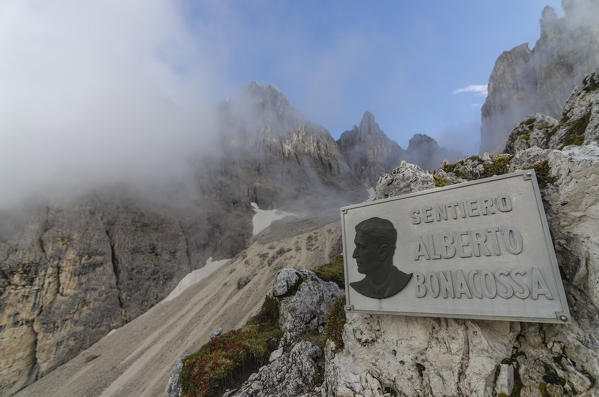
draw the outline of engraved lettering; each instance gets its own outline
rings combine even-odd
[[[441,221],[441,219],[442,219],[446,221],[448,220],[447,207],[444,205],[437,205],[435,208],[435,213],[436,221]]]
[[[470,234],[471,235],[473,255],[477,257],[481,256],[481,246],[483,255],[487,256],[491,256],[491,253],[489,249],[486,244],[487,237],[486,234],[478,231],[471,231]]]
[[[434,236],[432,235],[430,235],[430,241],[431,247],[430,251],[432,252],[431,259],[441,259],[441,255],[438,252],[435,242]]]
[[[532,299],[538,299],[538,295],[545,295],[546,299],[553,300],[553,298],[549,288],[542,275],[540,271],[536,267],[532,267]]]
[[[451,213],[452,219],[456,220],[458,219],[457,208],[457,203],[449,203],[451,204],[447,204],[448,209],[451,209],[452,211]]]
[[[489,271],[483,271],[482,276],[481,285],[484,296],[488,298],[493,299],[497,295],[497,291],[495,279],[493,273]]]
[[[412,224],[416,225],[421,223],[420,210],[414,210],[410,211],[410,216],[412,220]]]
[[[462,270],[458,270],[455,274],[456,278],[455,285],[455,292],[456,298],[461,298],[462,295],[465,295],[467,298],[472,299],[472,296],[467,284],[465,276]]]
[[[436,274],[434,273],[430,273],[427,278],[428,284],[429,284],[429,288],[431,295],[433,298],[437,298],[439,296],[440,290],[439,280]]]
[[[525,283],[520,283],[517,276],[525,276],[527,271],[513,270],[510,273],[511,278],[514,283],[520,290],[514,288],[514,292],[515,296],[521,299],[525,299],[529,296],[530,292],[529,288],[528,287]]]
[[[491,240],[493,243],[493,247],[494,253],[496,256],[500,256],[501,252],[498,235],[499,231],[498,227],[487,228],[487,232],[490,234]]]
[[[507,250],[511,253],[515,255],[520,254],[523,248],[523,241],[522,236],[516,228],[512,227],[508,227],[504,229],[503,234],[504,243]]]
[[[416,285],[416,297],[419,298],[425,297],[426,295],[427,290],[425,285],[426,279],[423,273],[415,272],[414,273]]]
[[[495,272],[495,276],[497,284],[502,287],[497,289],[497,294],[504,299],[508,299],[512,297],[514,293],[514,291],[510,283],[508,282],[507,277],[509,273],[507,270],[500,270]]]
[[[417,244],[415,256],[415,260],[417,261],[419,260],[421,256],[423,256],[427,259],[430,259],[430,257],[427,246],[426,245],[422,236],[419,236]]]
[[[469,217],[474,217],[479,216],[478,207],[478,200],[469,200],[468,203],[467,208]]]
[[[504,193],[499,195],[496,199],[496,206],[499,211],[504,212],[508,212],[512,210],[512,206],[511,199],[507,194]]]
[[[447,271],[443,272],[439,272],[439,277],[441,293],[442,297],[445,298],[449,297],[454,298],[453,282],[452,278],[451,273],[450,271]]]
[[[427,207],[423,209],[424,213],[424,222],[426,223],[430,223],[434,221],[433,214],[432,210],[434,209],[431,207]]]
[[[491,215],[496,213],[496,211],[493,204],[493,200],[491,199],[483,199],[481,207],[481,212],[483,215],[487,215],[487,214]]]
[[[468,273],[469,288],[473,295],[478,298],[481,299],[483,298],[482,289],[482,287],[479,291],[476,286],[474,277],[479,274],[479,270],[473,270]],[[481,286],[482,284],[482,279],[481,281]]]
[[[470,245],[468,241],[465,242],[463,239],[464,236],[469,236],[469,232],[459,232],[461,233],[457,233],[457,248],[458,256],[462,258],[472,257],[472,252],[466,252],[465,249],[466,247],[470,247]]]
[[[454,244],[454,239],[451,233],[447,232],[440,233],[441,249],[441,254],[444,259],[449,259],[455,257],[456,250]]]
[[[465,207],[465,203],[463,202],[458,202],[458,206],[460,207],[461,215],[462,218],[466,218],[467,216]]]

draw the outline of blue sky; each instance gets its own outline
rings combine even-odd
[[[559,15],[563,15],[559,1],[514,0],[492,1],[457,0],[449,1],[248,1],[227,2],[221,7],[207,7],[191,0],[184,4],[185,19],[195,36],[214,35],[228,44],[226,67],[222,70],[228,80],[239,86],[253,80],[277,85],[286,95],[293,105],[309,118],[325,126],[335,137],[358,122],[365,109],[371,111],[384,131],[405,148],[413,133],[426,133],[439,139],[446,145],[459,145],[470,151],[477,151],[481,106],[485,97],[471,93],[453,94],[456,89],[473,85],[486,84],[496,58],[501,52],[527,41],[532,47],[539,36],[539,21],[544,5],[552,5]]]

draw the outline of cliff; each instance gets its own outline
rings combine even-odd
[[[482,121],[481,130],[481,152],[487,151],[497,153],[502,151],[509,133],[517,122],[527,115],[536,112],[558,118],[566,100],[574,88],[579,86],[584,76],[599,66],[599,29],[595,19],[590,16],[599,14],[599,3],[595,0],[582,0],[578,1],[563,1],[564,17],[559,19],[551,7],[545,7],[540,22],[540,37],[531,51],[526,43],[501,54],[496,61],[488,83],[488,96],[481,110]]]

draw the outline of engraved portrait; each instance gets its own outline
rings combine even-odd
[[[354,241],[355,245],[353,256],[357,264],[358,272],[366,276],[361,280],[350,283],[351,287],[360,294],[371,298],[382,299],[395,295],[404,289],[411,279],[412,275],[403,272],[393,265],[393,258],[396,247],[397,231],[390,220],[377,217],[372,217],[361,222],[355,227],[356,233]]]

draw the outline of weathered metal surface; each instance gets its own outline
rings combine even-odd
[[[465,183],[341,208],[347,305],[348,310],[424,316],[513,320],[566,323],[570,316],[534,172],[529,170]]]

